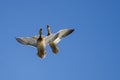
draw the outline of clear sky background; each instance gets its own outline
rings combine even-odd
[[[0,0],[0,57],[0,80],[120,80],[120,0],[58,0],[4,0]],[[59,48],[59,52],[57,55],[53,54],[49,46],[45,49],[47,50],[47,55],[45,59],[41,59],[36,55],[37,49],[29,46],[25,46],[18,43],[14,38],[21,36],[25,37],[37,35],[41,26],[43,29],[43,34],[45,35],[47,34],[46,27],[47,24],[49,24],[53,33],[54,33],[61,29],[69,28],[73,28],[76,30],[72,34],[65,38],[58,44]]]

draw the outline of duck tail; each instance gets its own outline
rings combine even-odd
[[[46,52],[45,51],[43,52],[39,52],[38,50],[37,56],[43,59],[44,58],[46,57]]]

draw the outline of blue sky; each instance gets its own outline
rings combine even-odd
[[[0,37],[1,35],[0,44],[0,80],[120,80],[120,8],[120,0],[58,0],[60,1],[54,0],[16,0],[0,0]],[[52,32],[56,32],[61,29],[69,28],[73,28],[76,30],[72,34],[65,38],[58,44],[59,48],[59,52],[57,55],[53,54],[49,46],[45,49],[47,50],[47,55],[45,59],[41,59],[37,57],[36,52],[37,54],[37,49],[27,46],[22,45],[15,41],[15,37],[22,36],[24,37],[37,35],[41,26],[43,29],[43,34],[47,35],[46,26],[48,23],[51,27]]]

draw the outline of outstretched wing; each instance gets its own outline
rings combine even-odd
[[[39,36],[38,34],[37,36],[29,37],[17,37],[16,40],[20,43],[25,45],[29,45],[32,46],[37,47],[37,40]],[[50,43],[55,40],[58,36],[58,34],[54,34],[44,37],[45,39],[45,43],[46,45]]]
[[[16,40],[20,43],[25,45],[29,45],[32,46],[37,47],[37,40],[39,36],[35,36],[31,37],[17,37]]]
[[[59,33],[58,37],[61,39],[67,36],[73,32],[75,30],[73,29],[65,29],[61,30],[57,33]]]
[[[57,43],[63,38],[67,36],[73,32],[75,30],[73,29],[64,29],[59,31],[55,34],[58,34],[58,38],[55,39],[54,42]]]

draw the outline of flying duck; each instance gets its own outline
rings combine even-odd
[[[73,32],[75,30],[73,29],[64,29],[62,30],[61,30],[56,33],[60,34],[58,36],[54,41],[49,44],[51,48],[53,53],[57,54],[58,53],[58,49],[57,45],[62,39],[63,38],[67,36]],[[48,24],[47,27],[48,35],[46,36],[52,35],[52,34],[50,30],[50,26]]]
[[[45,42],[45,40],[43,36],[42,35],[42,27],[39,32],[39,36],[37,40],[37,47],[38,51],[37,55],[41,58],[44,58],[46,56],[46,52],[45,47],[46,47]]]
[[[56,54],[57,52],[58,54],[58,50],[57,43],[54,41],[49,44],[52,50],[52,52]],[[52,33],[51,33],[49,25],[47,25],[47,30],[48,32],[47,36],[52,35]]]

